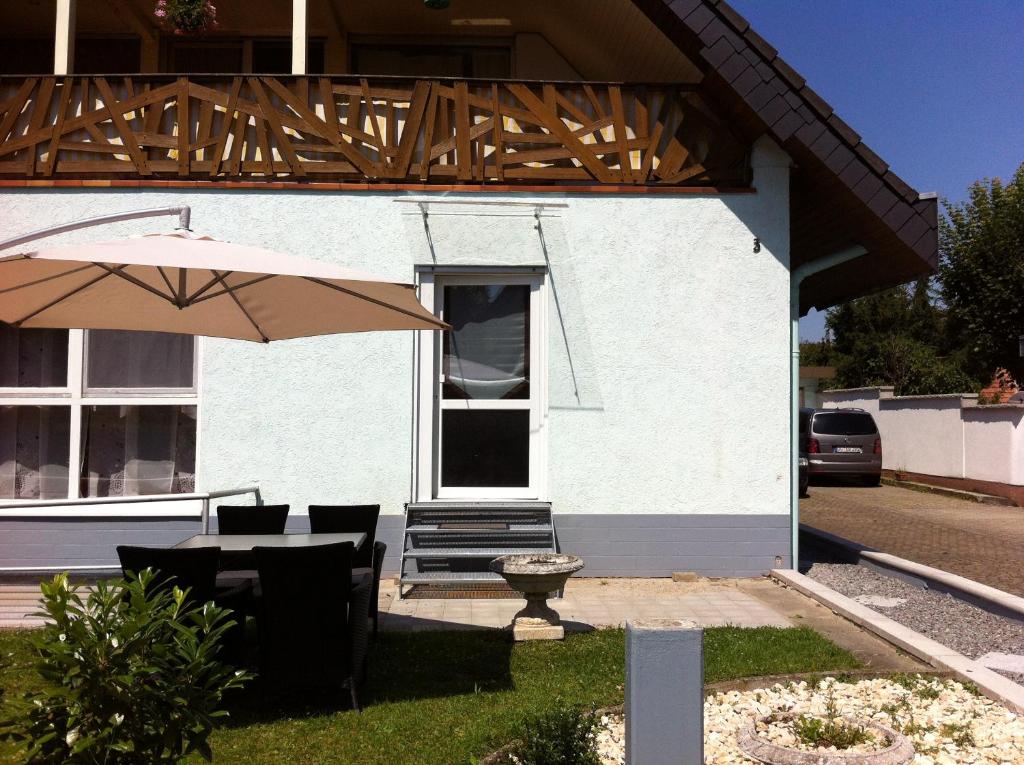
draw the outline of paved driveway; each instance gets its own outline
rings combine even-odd
[[[812,486],[809,490],[810,496],[800,501],[801,522],[895,555],[961,575],[1024,597],[1024,508],[993,506],[894,487]]]

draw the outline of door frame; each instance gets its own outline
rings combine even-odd
[[[442,334],[438,331],[417,331],[414,349],[413,464],[411,493],[413,501],[421,502],[508,500],[546,501],[548,488],[547,472],[548,368],[548,316],[546,266],[480,268],[428,266],[417,268],[416,280],[421,304],[437,316],[441,313],[442,292],[438,287],[447,284],[531,284],[530,319],[530,418],[529,455],[530,485],[526,487],[467,487],[463,489],[444,489],[439,485],[440,435],[440,389]],[[511,407],[498,405],[481,408],[499,409]],[[466,409],[474,408],[472,402],[466,402]]]

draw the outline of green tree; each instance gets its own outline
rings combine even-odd
[[[1020,376],[1022,372],[1018,349],[1018,336],[1024,333],[1024,163],[1008,184],[996,179],[972,184],[968,201],[961,204],[945,203],[946,213],[940,225],[941,258],[939,271],[942,300],[947,308],[949,344],[959,349],[969,372],[982,379],[990,378],[997,367],[1006,367]]]
[[[979,389],[978,381],[966,374],[958,357],[944,353],[944,310],[936,304],[929,279],[923,277],[912,287],[904,285],[858,299],[831,309],[826,316],[826,326],[832,338],[829,362],[837,368],[837,374],[830,387],[864,387],[892,385],[897,395],[929,394],[973,391]]]

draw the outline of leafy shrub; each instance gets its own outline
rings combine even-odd
[[[598,724],[596,714],[572,707],[560,706],[548,712],[530,718],[524,722],[514,743],[510,746],[506,756],[506,762],[516,765],[600,765],[595,743],[595,735]]]
[[[817,748],[828,748],[833,747],[838,750],[845,750],[861,744],[873,741],[875,736],[863,726],[849,723],[840,718],[834,694],[834,686],[829,684],[826,701],[826,714],[824,718],[801,715],[794,721],[794,732],[801,742]]]
[[[210,604],[190,606],[183,591],[155,588],[153,571],[147,570],[134,579],[102,582],[84,599],[64,574],[41,586],[47,626],[31,638],[37,657],[35,667],[44,682],[44,690],[24,695],[17,717],[3,735],[26,746],[28,763],[43,765],[70,763],[74,765],[169,765],[196,751],[208,761],[213,757],[207,741],[216,719],[227,713],[218,709],[224,693],[248,681],[248,675],[224,665],[217,657],[223,635],[232,625],[227,611]]]
[[[834,747],[838,750],[845,750],[857,745],[874,740],[874,736],[863,726],[847,723],[840,719],[826,719],[802,715],[794,721],[794,731],[798,738],[804,743],[817,748],[825,748]]]

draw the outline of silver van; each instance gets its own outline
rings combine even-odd
[[[828,476],[859,477],[865,485],[876,486],[881,482],[882,458],[882,446],[879,432],[871,414],[861,409],[815,409],[805,408],[800,410],[800,427],[801,453],[807,456],[809,477]]]

